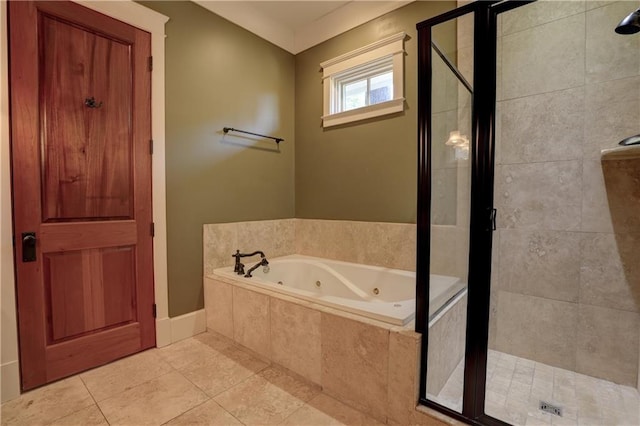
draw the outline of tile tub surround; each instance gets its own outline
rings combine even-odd
[[[244,252],[258,250],[262,250],[269,258],[295,254],[299,254],[349,262],[415,271],[416,224],[310,219],[282,219],[274,220],[212,224],[203,225],[204,276],[209,276],[219,267],[232,266],[234,261],[232,255],[238,249]],[[432,230],[432,244],[439,249],[433,253],[431,264],[432,273],[443,275],[460,276],[465,267],[459,260],[464,257],[455,255],[466,243],[469,231],[456,226],[441,226],[433,225]],[[253,259],[245,259],[245,265],[249,265]]]
[[[283,219],[275,220],[210,224],[203,225],[204,276],[211,275],[216,268],[234,265],[232,255],[238,248],[242,252],[261,250],[270,258],[293,254],[300,254],[350,262],[415,271],[416,224],[305,219]]]
[[[436,421],[417,411],[420,335],[412,331],[413,323],[404,328],[383,323],[247,285],[224,277],[206,277],[204,281],[205,291],[205,311],[230,310],[235,314],[228,316],[215,315],[207,317],[207,325],[210,331],[226,335],[235,342],[251,349],[265,359],[275,363],[322,387],[323,392],[382,422],[395,422],[404,424]],[[246,330],[248,326],[253,328],[251,338],[236,329]],[[230,295],[232,301],[229,307],[227,297],[215,298],[206,295]],[[247,299],[256,314],[247,315]]]

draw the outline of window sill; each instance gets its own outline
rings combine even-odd
[[[405,98],[399,98],[393,100],[355,109],[343,112],[322,116],[323,124],[324,128],[362,120],[403,111]]]

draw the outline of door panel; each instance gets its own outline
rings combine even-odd
[[[135,254],[132,247],[123,247],[45,254],[44,265],[45,288],[49,295],[49,316],[51,320],[50,342],[58,342],[67,338],[90,333],[102,329],[131,322],[135,319]]]
[[[15,247],[22,389],[26,390],[111,361],[155,345],[155,321],[153,317],[153,277],[150,132],[150,34],[71,2],[9,2],[11,133],[14,219],[14,236],[33,231],[37,239],[35,262],[22,262],[22,245],[18,239]]]
[[[132,138],[130,122],[132,104],[131,47],[127,44],[98,35],[43,14],[39,20],[40,32],[40,52],[42,56],[40,125],[43,130],[43,217],[45,221],[132,217],[132,177],[130,171],[132,151]],[[88,99],[95,101],[95,108],[85,105]]]

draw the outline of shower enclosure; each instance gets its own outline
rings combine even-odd
[[[640,404],[638,396],[640,353],[640,210],[640,158],[607,160],[600,151],[640,131],[640,35],[619,35],[613,29],[640,5],[638,1],[600,2],[558,1],[554,2],[503,2],[474,2],[419,24],[419,102],[418,292],[417,329],[423,334],[421,402],[458,418],[480,424],[640,424]],[[448,334],[443,337],[427,327],[430,319],[421,306],[429,292],[429,275],[443,271],[468,283],[468,293],[461,310],[448,321]]]

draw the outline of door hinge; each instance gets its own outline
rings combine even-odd
[[[152,310],[153,318],[157,318],[157,305],[154,303],[152,306]]]
[[[155,225],[152,221],[150,228],[150,233],[152,237],[155,237]]]
[[[153,144],[153,139],[150,139],[149,142],[149,151],[152,156],[153,154],[154,147]]]
[[[153,71],[153,58],[154,57],[150,56],[148,58],[148,69],[149,71]]]

